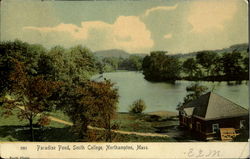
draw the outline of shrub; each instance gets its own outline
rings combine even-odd
[[[143,112],[146,108],[145,102],[141,99],[134,101],[132,105],[131,104],[129,112],[131,113],[138,114]]]

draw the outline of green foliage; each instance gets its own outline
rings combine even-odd
[[[146,106],[145,102],[141,99],[134,101],[132,105],[130,107],[129,111],[130,113],[139,114],[143,112],[146,108]]]
[[[97,61],[90,50],[84,47],[80,46],[73,47],[67,50],[60,46],[56,46],[51,49],[47,54],[43,55],[40,56],[39,63],[41,67],[38,68],[40,68],[39,72],[47,77],[54,80],[68,82],[86,81],[93,73],[97,72],[99,68],[97,65]]]
[[[58,71],[56,67],[53,63],[54,63],[52,56],[46,55],[48,54],[42,53],[44,54],[41,54],[38,60],[38,75],[43,75],[47,79],[55,80],[56,78],[56,72]]]
[[[193,77],[194,75],[198,76],[199,72],[200,71],[197,63],[195,59],[193,58],[190,58],[186,59],[183,63],[182,68],[183,66],[183,70],[184,72],[189,74],[189,76]]]
[[[101,61],[103,69],[103,72],[111,72],[117,70],[118,70],[119,63],[123,60],[122,58],[112,57],[104,57]]]
[[[13,59],[15,59],[18,61],[23,62],[26,67],[27,73],[30,75],[36,75],[38,66],[37,67],[37,62],[40,54],[46,52],[46,51],[42,46],[38,45],[31,45],[27,43],[22,42],[18,40],[13,41],[15,42],[6,41],[8,42],[1,42],[0,45],[0,95],[3,94],[10,88],[11,84],[9,80],[8,81],[10,73],[14,70],[13,63]]]
[[[142,67],[143,73],[146,80],[153,81],[174,81],[180,79],[190,80],[195,81],[201,80],[206,81],[234,81],[249,80],[249,58],[247,53],[243,51],[244,52],[238,52],[242,49],[234,49],[232,52],[218,53],[215,51],[201,51],[196,53],[195,58],[180,58],[180,56],[169,56],[165,55],[165,52],[161,51],[152,52],[149,56],[144,57]],[[184,62],[181,64],[180,60]]]
[[[69,86],[73,83],[77,85],[89,79],[89,77],[99,69],[97,60],[93,55],[90,50],[84,47],[80,46],[73,47],[69,49],[65,49],[60,46],[55,46],[48,51],[39,45],[31,45],[17,40],[13,42],[0,42],[0,83],[1,97],[5,97],[1,103],[6,108],[5,115],[10,116],[12,109],[18,106],[22,106],[25,109],[20,111],[18,117],[29,120],[32,140],[34,139],[33,132],[33,119],[39,114],[39,123],[43,125],[48,123],[49,121],[46,117],[45,111],[49,111],[51,110],[62,101],[59,97],[63,96],[61,91],[53,91],[59,87],[59,83],[64,83]],[[11,99],[5,98],[6,93],[10,95]],[[62,91],[65,87],[61,87]],[[73,96],[70,100],[74,100]]]
[[[159,52],[151,52],[150,56],[146,56],[143,60],[142,69],[143,69],[143,73],[145,77],[145,79],[153,81],[174,81],[180,78],[181,64],[178,58],[177,58],[170,56],[165,55],[165,52],[157,51]]]
[[[243,60],[244,70],[248,75],[249,73],[249,57],[245,57]]]
[[[140,71],[142,68],[142,62],[143,58],[140,56],[135,55],[131,55],[127,58],[115,57],[103,57],[101,61],[103,66],[103,70],[106,72],[111,72],[117,70],[125,70],[136,71]]]
[[[90,76],[99,71],[98,62],[91,51],[85,47],[79,46],[73,47],[70,49],[65,49],[60,46],[56,46],[52,48],[48,51],[40,45],[33,45],[17,40],[13,42],[1,42],[0,45],[0,94],[3,94],[10,88],[11,84],[9,78],[10,73],[14,70],[12,58],[16,60],[23,63],[28,74],[32,76],[42,75],[45,79],[52,80],[68,82],[84,81],[90,78]]]
[[[223,75],[223,62],[221,56],[217,55],[216,56],[212,65],[211,66],[210,75],[213,76],[219,76]]]
[[[222,63],[223,67],[223,72],[224,72],[226,76],[231,77],[237,76],[241,75],[244,71],[244,68],[242,67],[242,63],[244,63],[243,58],[241,54],[242,53],[236,52],[232,52],[234,53],[228,53],[223,55],[222,59],[223,65]]]
[[[207,76],[208,76],[211,70],[213,63],[214,65],[214,60],[216,59],[217,55],[215,52],[207,51],[200,51],[202,52],[198,52],[196,56],[197,63],[198,63],[205,68],[207,72]]]
[[[142,68],[142,62],[143,58],[139,56],[135,55],[130,55],[129,58],[125,59],[122,60],[119,64],[119,69],[124,70],[136,71],[140,71]]]

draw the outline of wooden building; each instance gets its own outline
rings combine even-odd
[[[209,140],[210,139],[220,139],[220,129],[223,129],[223,133],[228,127],[230,131],[233,129],[237,131],[244,126],[249,123],[248,110],[242,107],[223,97],[212,92],[207,93],[201,96],[197,99],[190,102],[184,105],[179,108],[179,118],[180,126],[184,126],[189,128],[195,135],[201,139]]]

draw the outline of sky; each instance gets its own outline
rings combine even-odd
[[[130,0],[74,1],[63,1],[15,0],[1,0],[1,40],[4,41],[17,39],[31,43],[37,43],[49,48],[58,45],[68,48],[80,44],[87,47],[93,51],[112,49],[121,49],[130,53],[148,53],[151,51],[167,51],[171,54],[180,53],[185,53],[203,50],[221,49],[235,44],[244,43],[248,43],[248,14],[247,3],[243,0],[173,0],[169,1],[165,0]]]

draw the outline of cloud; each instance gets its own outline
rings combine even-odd
[[[168,34],[164,35],[165,40],[166,39],[168,39],[172,38],[172,34]]]
[[[231,0],[225,0],[227,1],[221,0],[220,1],[214,0],[210,0],[208,1],[196,1],[192,2],[190,7],[190,11],[187,21],[191,24],[192,28],[191,32],[200,33],[208,32],[210,30],[214,29],[223,30],[226,22],[232,19],[235,14],[237,10],[237,5],[234,3],[237,1]]]
[[[144,12],[143,16],[147,16],[153,12],[158,11],[166,11],[175,10],[176,9],[178,5],[177,4],[173,6],[161,6],[155,7],[148,9]]]
[[[27,33],[35,32],[39,33],[40,37],[36,39],[36,42],[42,43],[46,41],[48,45],[57,45],[70,46],[78,44],[82,44],[95,50],[110,49],[114,48],[121,49],[125,50],[129,52],[142,52],[149,51],[153,47],[154,43],[151,37],[151,33],[146,27],[144,23],[136,16],[119,16],[113,24],[106,23],[101,21],[90,21],[82,22],[80,27],[76,25],[72,24],[66,24],[62,23],[56,26],[52,27],[41,27],[27,26],[23,28]]]

